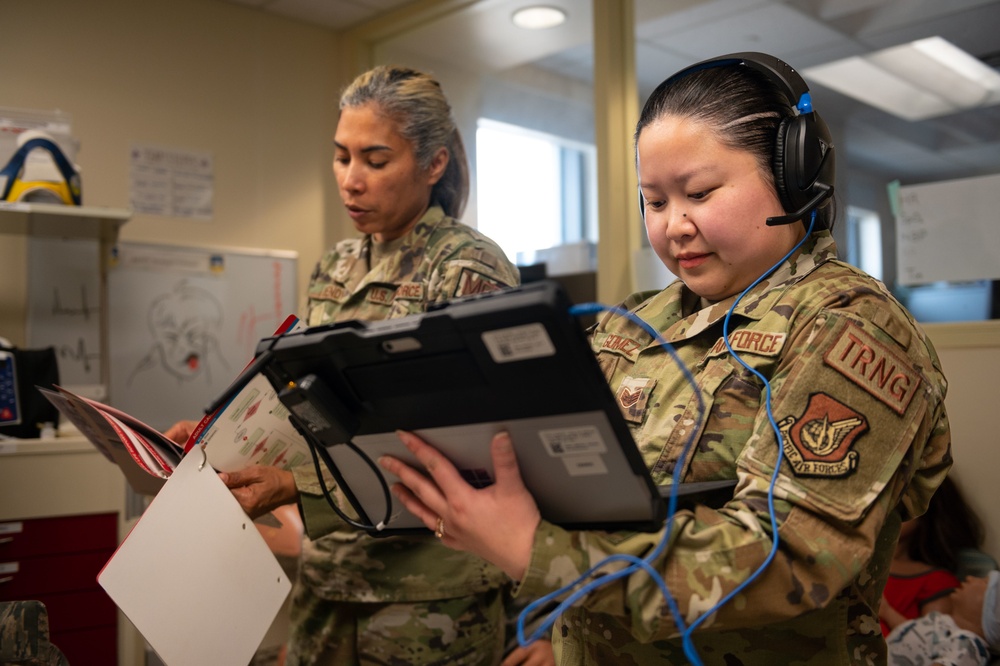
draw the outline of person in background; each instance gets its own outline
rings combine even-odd
[[[382,320],[423,312],[432,303],[517,285],[520,275],[495,242],[458,221],[468,197],[468,168],[463,143],[440,84],[427,74],[408,68],[382,66],[360,75],[341,95],[333,168],[344,206],[361,236],[341,241],[320,260],[309,285],[306,321],[310,326],[355,319]],[[298,580],[293,592],[287,665],[452,664],[480,666],[551,663],[551,648],[545,644],[525,650],[519,648],[503,659],[508,582],[501,571],[478,557],[453,551],[430,535],[374,538],[342,521],[328,505],[312,465],[286,472],[270,466],[255,466],[221,476],[250,517],[256,517],[285,504],[298,502],[305,530]],[[186,440],[183,423],[167,436]],[[335,489],[333,478],[326,478],[327,487]]]
[[[935,611],[946,614],[951,612],[951,594],[959,585],[958,572],[960,553],[965,549],[978,549],[983,542],[984,532],[981,520],[965,501],[958,486],[949,476],[945,478],[931,500],[926,514],[903,523],[892,561],[879,612],[883,634],[887,636],[891,630],[903,622]]]
[[[1000,571],[991,571],[987,577],[968,577],[951,595],[951,615],[934,611],[904,622],[892,630],[887,639],[889,655],[888,663],[893,666],[986,666],[996,654],[1000,654]]]
[[[647,323],[658,336],[618,310],[601,317],[591,333],[594,351],[655,483],[735,479],[735,490],[724,506],[677,510],[669,526],[655,533],[572,531],[546,521],[522,482],[511,436],[500,432],[491,442],[496,482],[483,490],[471,487],[441,453],[412,433],[399,433],[423,471],[386,455],[379,463],[402,480],[393,492],[427,526],[443,525],[443,543],[491,560],[517,582],[517,595],[532,599],[560,591],[599,563],[591,591],[563,613],[551,631],[558,664],[699,663],[717,665],[884,664],[887,650],[876,612],[901,522],[921,515],[951,466],[949,427],[944,404],[946,384],[937,355],[923,330],[880,282],[836,258],[831,197],[835,179],[832,137],[811,103],[806,84],[789,65],[767,54],[740,52],[697,64],[662,82],[644,105],[635,134],[640,199],[650,244],[677,280],[658,292],[634,293],[620,308]],[[625,562],[604,563],[609,556],[643,557],[664,584],[643,570],[619,578],[600,574],[624,568]],[[689,382],[658,337],[671,344],[693,381]]]

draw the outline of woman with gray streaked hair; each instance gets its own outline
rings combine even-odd
[[[445,147],[451,155],[442,178],[433,186],[432,199],[440,205],[447,215],[457,219],[462,217],[469,192],[469,175],[464,144],[451,113],[451,109],[439,83],[428,75],[408,68],[381,66],[372,69],[359,76],[341,95],[340,110],[355,109],[372,104],[386,116],[395,120],[399,134],[412,144],[418,164],[427,169],[438,149]]]
[[[433,303],[518,284],[519,273],[493,241],[458,221],[469,194],[469,173],[463,143],[440,84],[426,74],[410,68],[381,66],[361,74],[341,95],[333,169],[346,211],[362,236],[341,241],[320,260],[309,284],[306,320],[312,326],[347,320],[381,320],[423,312]],[[298,580],[293,592],[287,665],[452,664],[483,666],[554,663],[549,643],[530,649],[517,648],[504,657],[509,582],[500,570],[477,557],[446,548],[432,534],[375,538],[344,520],[328,504],[314,466],[308,465],[289,471],[257,465],[221,477],[252,518],[297,500],[305,528]],[[339,507],[353,513],[327,473],[323,477]]]

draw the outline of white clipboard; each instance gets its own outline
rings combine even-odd
[[[292,586],[253,523],[209,465],[201,446],[193,448],[183,459],[99,575],[97,580],[167,666],[202,664],[246,666],[251,660]]]

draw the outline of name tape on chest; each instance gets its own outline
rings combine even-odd
[[[626,357],[631,360],[635,360],[635,356],[640,348],[640,343],[630,338],[613,334],[608,334],[601,343],[601,350],[606,350]]]
[[[824,356],[825,363],[899,414],[904,414],[920,385],[920,379],[908,361],[901,358],[861,328],[850,327],[843,331],[840,337]]]
[[[327,284],[320,290],[310,293],[310,298],[317,300],[344,302],[349,295],[349,292],[341,286],[336,284]]]
[[[368,302],[379,305],[387,306],[391,305],[395,297],[396,290],[392,288],[381,287],[377,286],[372,286],[367,290],[366,299]]]
[[[406,300],[424,300],[424,284],[417,282],[405,282],[398,285],[395,294],[395,298]]]
[[[776,356],[781,353],[786,340],[786,334],[782,332],[772,332],[748,330],[738,330],[729,335],[729,344],[737,354],[746,353],[767,356]],[[708,353],[707,357],[714,357],[728,353],[724,338],[720,337]]]

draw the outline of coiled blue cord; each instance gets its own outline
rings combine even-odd
[[[678,499],[677,493],[683,469],[694,444],[698,429],[693,429],[674,468],[663,537],[652,552],[644,558],[623,554],[613,554],[593,566],[571,583],[528,604],[519,615],[517,623],[517,637],[520,644],[526,646],[538,639],[549,636],[555,621],[565,610],[597,588],[633,574],[641,569],[649,575],[662,593],[682,638],[683,649],[690,662],[696,666],[703,665],[693,643],[693,631],[735,596],[755,581],[772,562],[778,551],[779,539],[774,500],[774,492],[782,461],[780,451],[768,486],[768,508],[772,537],[772,546],[763,563],[746,579],[688,625],[661,575],[652,565],[652,561],[662,554],[670,540]],[[723,321],[723,339],[730,355],[764,383],[765,391],[765,410],[780,447],[781,435],[772,411],[770,382],[758,371],[750,366],[733,350],[729,341],[729,327],[732,314],[743,297],[792,256],[811,235],[815,224],[816,214],[814,209],[805,235],[786,255],[748,286],[734,301]],[[705,406],[700,389],[686,365],[681,361],[674,348],[649,324],[633,313],[618,307],[592,303],[585,303],[571,307],[570,312],[574,317],[606,311],[626,317],[641,327],[668,352],[694,390],[698,408],[698,421],[703,422]],[[569,596],[557,605],[529,637],[525,637],[524,626],[526,620],[535,610],[569,592]],[[626,562],[630,564],[620,570],[603,575],[583,584],[603,567],[618,562]]]

